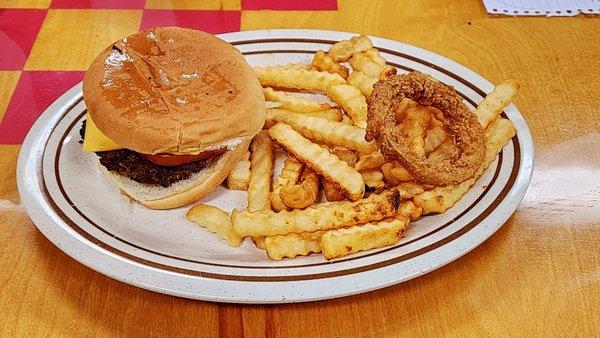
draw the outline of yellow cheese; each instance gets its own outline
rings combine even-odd
[[[93,152],[106,151],[111,150],[122,149],[124,148],[113,141],[103,134],[97,127],[90,117],[89,112],[86,115],[86,126],[83,145],[83,151]]]
[[[100,131],[90,117],[89,112],[86,115],[86,128],[84,137],[83,148],[84,151],[93,152],[107,151],[111,150],[124,149],[124,148],[109,138]],[[201,150],[198,148],[189,148],[182,151],[171,150],[159,151],[161,153],[165,153],[175,155],[195,155],[207,150],[221,149],[222,148],[233,149],[242,143],[242,138],[238,137],[233,139],[222,142],[212,147],[205,148]]]

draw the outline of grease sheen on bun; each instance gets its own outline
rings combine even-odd
[[[263,126],[265,117],[265,101],[259,81],[241,53],[230,44],[210,34],[199,31],[174,27],[148,29],[118,41],[103,51],[92,63],[86,73],[83,85],[84,98],[91,117],[102,133],[123,147],[145,154],[166,153],[181,154],[196,153],[222,145],[231,139],[240,137],[247,138],[254,136]]]

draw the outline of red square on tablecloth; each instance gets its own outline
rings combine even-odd
[[[265,9],[278,10],[337,10],[337,0],[266,0],[242,0],[242,10],[261,10]]]
[[[241,11],[221,11],[199,10],[151,10],[145,9],[143,15],[141,22],[140,29],[144,29],[159,26],[176,26],[197,29],[215,34],[220,33],[238,31],[240,30]]]
[[[143,9],[146,0],[53,0],[50,6],[52,8],[73,8],[82,9],[86,8],[99,9]]]
[[[34,9],[1,9],[0,14],[0,70],[21,70],[26,61],[46,14],[46,10]]]
[[[82,80],[85,72],[75,71],[63,72],[41,71],[23,71],[11,99],[6,111],[0,124],[0,144],[21,144],[30,128],[41,113],[57,98],[70,88]]]

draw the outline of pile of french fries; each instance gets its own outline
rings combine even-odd
[[[396,69],[388,65],[367,36],[360,35],[333,45],[330,50],[316,52],[310,64],[290,64],[254,68],[264,90],[265,98],[273,108],[267,109],[264,129],[252,141],[250,151],[234,168],[227,179],[228,188],[247,191],[248,207],[244,210],[233,210],[231,215],[213,206],[197,204],[186,214],[190,220],[212,231],[233,246],[239,246],[246,235],[274,261],[321,252],[327,260],[357,252],[396,244],[411,221],[430,213],[442,213],[454,205],[469,189],[516,132],[510,121],[499,116],[517,93],[518,84],[511,80],[502,82],[480,103],[475,112],[486,133],[486,154],[484,162],[474,178],[453,186],[427,186],[416,182],[409,172],[396,161],[387,161],[380,152],[376,143],[364,141],[367,118],[367,98],[371,93],[374,83],[396,73]],[[396,113],[402,135],[413,151],[434,160],[455,156],[457,150],[451,137],[446,136],[443,114],[437,109],[421,106],[411,100],[404,100]],[[281,147],[287,155],[282,169],[272,184],[275,147]],[[319,103],[298,95],[299,91],[325,94],[332,103]]]

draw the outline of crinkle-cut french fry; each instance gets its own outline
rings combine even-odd
[[[371,77],[360,71],[354,71],[348,76],[347,80],[348,84],[352,85],[358,88],[365,97],[369,97],[373,89],[373,85],[379,80],[377,77]]]
[[[481,168],[479,169],[474,178],[468,180],[457,185],[438,187],[428,190],[414,197],[413,200],[415,204],[423,208],[423,214],[442,213],[453,206],[469,189],[475,182],[475,181],[489,165],[493,162],[497,155],[516,133],[512,122],[503,118],[499,118],[490,126],[486,132],[486,150],[484,160]]]
[[[359,89],[351,85],[343,84],[336,84],[338,85],[333,85],[326,88],[326,94],[335,102],[342,107],[347,114],[352,118],[354,125],[362,128],[366,128],[367,120],[367,104],[365,96],[361,93]]]
[[[268,101],[268,99],[265,103],[265,108],[267,109],[280,108],[282,106],[281,102]]]
[[[348,69],[337,62],[330,56],[328,55],[322,50],[318,50],[315,54],[311,62],[311,66],[321,71],[326,71],[330,73],[336,73],[344,78],[348,78]]]
[[[287,156],[282,169],[276,179],[276,182],[274,186],[270,195],[271,201],[271,205],[272,209],[276,211],[280,211],[286,209],[286,205],[282,201],[279,193],[281,188],[284,187],[295,185],[299,179],[302,172],[303,166],[298,160],[291,156]]]
[[[320,146],[312,142],[293,129],[290,125],[281,122],[270,128],[268,132],[271,138],[297,159],[318,174],[324,177],[336,185],[342,192],[347,197],[351,200],[355,201],[361,198],[364,194],[364,182],[360,173],[346,163],[342,161],[336,156]]]
[[[386,66],[387,64],[386,60],[382,57],[379,51],[375,48],[369,48],[371,49],[359,54],[363,54],[371,60],[372,62],[377,64],[381,66]]]
[[[413,197],[415,203],[423,208],[423,214],[442,213],[450,208],[465,194],[474,183],[476,179],[472,178],[457,185],[433,188]]]
[[[414,177],[402,166],[396,161],[385,163],[385,164],[381,166],[381,170],[384,176],[384,180],[388,183],[393,186],[400,184],[402,182],[414,180]]]
[[[332,108],[329,104],[323,103],[319,103],[314,101],[310,101],[304,98],[295,96],[287,93],[283,91],[278,91],[268,87],[262,89],[266,100],[282,103],[278,108],[290,110],[298,112],[312,112],[324,110]]]
[[[345,199],[345,197],[335,185],[329,181],[323,178],[322,178],[321,182],[322,184],[324,193],[326,197],[327,201],[333,202],[334,201],[340,201]]]
[[[348,61],[353,54],[363,52],[373,47],[372,42],[368,36],[364,35],[355,36],[347,40],[343,40],[336,43],[330,48],[327,54],[332,57],[334,61],[339,62],[343,62]]]
[[[249,161],[250,153],[246,152],[243,158],[238,161],[234,166],[232,170],[228,175],[227,180],[227,185],[229,189],[236,190],[247,190],[250,177],[250,159]]]
[[[319,91],[323,92],[327,88],[333,85],[346,83],[345,79],[338,74],[332,74],[327,72],[314,70],[265,67],[255,67],[254,70],[262,86],[267,87],[274,87],[296,89],[302,89],[312,91]]]
[[[411,220],[414,220],[418,218],[422,215],[423,209],[420,207],[414,204],[414,202],[410,200],[407,200],[400,203],[397,213],[397,216],[407,218]]]
[[[285,235],[278,235],[265,237],[265,246],[268,257],[273,260],[281,260],[284,258],[293,258],[299,256],[305,256],[311,253],[321,253],[320,241],[321,237],[325,232],[323,230],[311,233],[293,233]]]
[[[383,180],[383,173],[379,170],[369,170],[361,172],[367,188],[366,190],[370,193],[381,193],[385,188],[385,183]]]
[[[295,184],[299,179],[302,172],[303,166],[299,161],[292,156],[288,156],[284,162],[284,165],[280,173],[277,178],[277,185],[282,186],[289,186]]]
[[[480,169],[477,174],[478,176],[493,162],[496,157],[502,150],[505,145],[517,134],[513,124],[510,120],[503,118],[499,118],[490,126],[486,132],[486,151],[482,167]]]
[[[334,146],[332,150],[332,153],[336,155],[339,159],[345,162],[350,166],[353,167],[355,166],[357,161],[357,157],[355,153],[352,151],[342,146]]]
[[[261,211],[251,212],[247,210],[238,211],[236,208],[232,213],[232,221],[235,230],[242,236],[266,236],[281,235],[292,233],[311,232],[352,226],[391,217],[396,214],[400,198],[398,191],[391,189],[385,191],[381,194],[373,194],[368,197],[354,202],[346,201],[321,203],[305,209],[279,212],[267,211]]]
[[[352,66],[353,70],[362,72],[366,75],[370,77],[379,78],[379,75],[382,70],[384,66],[378,64],[374,62],[364,53],[357,53],[349,60],[349,64]]]
[[[362,53],[355,53],[349,61],[354,71],[362,71],[365,75],[379,79],[384,79],[396,73],[396,69],[392,66],[386,65],[386,60],[382,57],[377,49],[372,48]]]
[[[426,134],[426,128],[429,123],[430,118],[430,114],[426,111],[417,107],[407,109],[405,118],[402,122],[402,134],[412,152],[421,156],[425,156],[425,143],[424,138]]]
[[[381,171],[376,169],[374,170],[370,170],[362,171],[361,174],[362,174],[366,184],[379,181],[383,182],[383,175]]]
[[[317,174],[309,170],[304,170],[301,176],[299,183],[294,185],[282,187],[279,192],[280,198],[284,205],[292,209],[304,209],[314,204],[318,200],[319,186],[319,180]]]
[[[294,111],[283,109],[276,108],[272,109],[266,109],[266,119],[264,124],[263,129],[268,129],[280,121],[273,117],[282,116],[282,114],[299,114],[303,117],[307,116],[310,117],[316,117],[321,118],[332,121],[340,122],[342,118],[343,114],[339,108],[332,108],[318,111],[302,113]]]
[[[343,116],[345,116],[342,111],[341,108],[335,107],[324,110],[307,113],[304,113],[309,116],[325,118],[325,119],[333,121],[342,122]]]
[[[402,182],[395,186],[394,188],[399,191],[400,194],[402,198],[411,198],[424,192],[425,188],[429,188],[429,186],[425,186],[414,181],[409,181],[405,182]]]
[[[321,240],[321,247],[323,254],[327,259],[331,259],[362,251],[378,248],[395,244],[399,239],[409,222],[407,218],[400,217],[389,220],[385,220],[374,224],[371,223],[360,226],[329,231],[322,235]]]
[[[373,152],[379,148],[374,141],[369,142],[365,141],[365,129],[339,122],[327,120],[319,117],[308,116],[307,114],[292,113],[279,110],[267,110],[266,117],[267,120],[273,120],[279,122],[284,122],[288,124],[305,137],[315,142],[336,146],[337,145],[367,153]]]
[[[520,85],[514,80],[505,80],[496,86],[491,93],[488,94],[480,103],[474,113],[477,115],[479,121],[485,130],[491,123],[497,119],[504,108],[506,108],[517,94]]]
[[[270,191],[271,179],[273,172],[273,164],[274,156],[272,143],[265,131],[260,131],[253,139],[251,145],[251,154],[250,159],[251,165],[250,170],[251,172],[248,187],[248,209],[253,211],[260,210],[270,210]]]
[[[243,239],[233,228],[231,219],[228,213],[216,207],[204,204],[200,204],[193,207],[186,213],[186,217],[191,221],[201,226],[206,228],[228,242],[229,246],[239,246]]]
[[[366,154],[364,153],[359,154],[359,158],[356,163],[355,168],[359,171],[374,169],[378,169],[379,168],[386,163],[386,160],[382,154],[378,151]]]
[[[332,153],[336,155],[339,159],[347,163],[349,166],[354,167],[357,161],[357,157],[355,153],[344,147],[336,146],[332,149]],[[332,183],[325,179],[322,179],[322,184],[325,195],[328,201],[340,201],[345,199],[345,198],[338,188]]]
[[[387,184],[392,186],[396,185],[401,181],[398,181],[392,171],[394,167],[393,163],[389,162],[384,164],[380,167],[380,168],[384,176],[384,180]]]
[[[354,71],[361,71],[367,75],[373,77],[378,78],[381,71],[386,65],[386,61],[379,55],[379,51],[373,48],[372,48],[364,52],[355,53],[349,61],[348,61]]]
[[[273,65],[267,66],[267,67],[275,69],[303,69],[308,70],[312,69],[311,65],[310,64],[302,63],[287,63],[285,64]],[[263,68],[261,67],[253,67],[256,68]]]
[[[426,131],[426,135],[424,139],[424,151],[427,156],[438,148],[437,147],[441,145],[446,139],[447,135],[443,127],[436,126]]]

